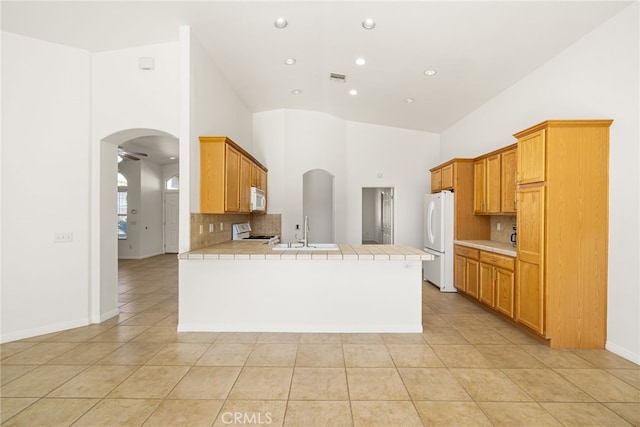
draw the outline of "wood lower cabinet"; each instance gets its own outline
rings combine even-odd
[[[612,120],[554,120],[541,123],[514,135],[518,141],[518,207],[517,211],[518,239],[516,270],[515,320],[547,339],[553,348],[604,348],[606,341],[608,258],[608,174],[609,130]]]
[[[515,258],[497,254],[490,252],[480,251],[480,301],[508,316],[514,318],[514,297],[515,275]]]
[[[200,213],[250,213],[251,185],[255,182],[262,186],[266,193],[266,180],[267,169],[258,162],[248,153],[228,138],[224,137],[204,137],[200,138]],[[254,166],[259,171],[254,173]]]
[[[463,246],[455,245],[454,272],[454,284],[458,290],[463,292],[475,298],[478,298],[479,292],[479,250]]]
[[[458,290],[478,300],[482,303],[511,318],[514,318],[515,268],[515,258],[464,246],[456,245],[454,263],[454,284]]]

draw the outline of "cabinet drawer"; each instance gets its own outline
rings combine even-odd
[[[481,252],[477,249],[456,245],[455,248],[455,254],[463,257],[472,259],[477,260],[479,259],[479,252]]]
[[[480,261],[486,264],[490,264],[504,269],[512,271],[514,270],[515,260],[514,258],[500,255],[490,252],[480,251]]]

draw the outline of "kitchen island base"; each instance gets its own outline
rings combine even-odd
[[[390,260],[268,259],[252,259],[247,254],[246,259],[232,259],[197,257],[179,258],[179,302],[178,331],[249,332],[381,333],[422,333],[422,259]]]

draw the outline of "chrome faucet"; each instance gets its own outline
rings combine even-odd
[[[308,242],[309,222],[308,215],[304,217],[303,235],[302,239],[298,240],[299,243],[303,243],[303,247],[308,247]]]

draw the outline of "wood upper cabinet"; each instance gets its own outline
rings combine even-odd
[[[501,213],[515,213],[517,205],[516,200],[516,181],[517,159],[517,149],[513,148],[501,154],[501,176],[500,180],[501,184],[500,190],[501,196]]]
[[[441,191],[448,190],[453,190],[454,188],[456,164],[455,162],[451,162],[439,167],[431,170],[431,192],[434,193]]]
[[[441,169],[438,169],[431,171],[431,192],[434,193],[438,192],[442,190],[442,171]]]
[[[202,136],[200,140],[200,213],[248,213],[250,209],[250,191],[253,181],[253,167],[259,169],[262,173],[256,173],[256,178],[266,186],[266,169],[248,153],[228,138],[224,137],[210,137]]]
[[[441,170],[441,190],[452,190],[454,187],[454,175],[455,163],[452,163],[443,167]]]
[[[474,212],[480,214],[496,214],[501,212],[501,199],[500,195],[501,189],[501,154],[497,154],[478,160],[474,163]]]
[[[484,158],[474,162],[474,180],[473,184],[474,188],[474,213],[478,213],[481,214],[486,212],[485,208],[486,204],[485,196],[486,194],[486,160]]]
[[[267,186],[267,176],[266,172],[256,165],[252,163],[251,172],[251,186],[258,188],[266,192]]]
[[[523,184],[541,182],[545,181],[546,153],[546,129],[540,129],[540,130],[518,138],[517,153],[517,184]]]
[[[604,348],[606,340],[608,260],[608,162],[610,120],[554,120],[541,123],[514,135],[518,141],[518,203],[517,208],[518,239],[516,269],[515,320],[548,339],[553,348]]]
[[[225,150],[226,153],[225,160],[225,212],[240,212],[240,166],[241,154],[236,149],[229,145],[226,145]]]
[[[240,162],[239,179],[239,212],[246,213],[250,212],[251,196],[251,174],[253,165],[249,158],[244,157],[246,156],[241,156]]]

